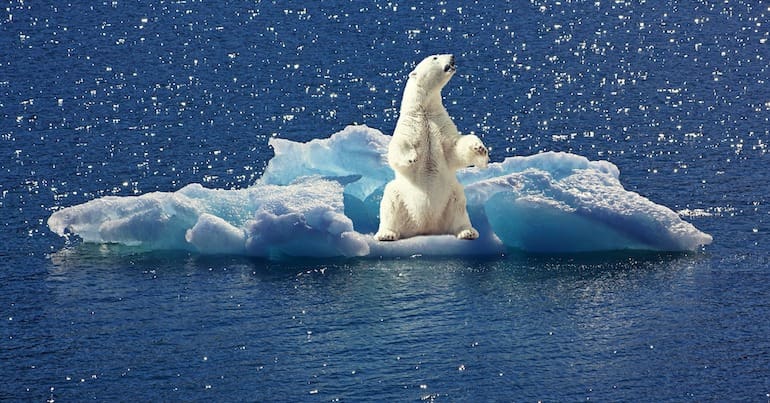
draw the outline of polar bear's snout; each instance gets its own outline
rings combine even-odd
[[[456,70],[455,59],[454,55],[450,55],[450,58],[449,63],[444,66],[444,72],[454,71]]]

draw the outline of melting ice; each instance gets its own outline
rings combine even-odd
[[[465,188],[471,220],[482,236],[474,241],[462,241],[450,236],[426,236],[385,243],[375,241],[371,235],[377,230],[379,205],[384,185],[394,176],[385,159],[389,136],[367,126],[350,126],[328,138],[302,143],[274,138],[269,141],[275,152],[260,180],[251,187],[234,190],[208,189],[198,184],[191,184],[175,192],[158,192],[126,197],[107,196],[54,212],[48,220],[49,229],[62,236],[77,235],[85,242],[126,244],[148,250],[179,249],[208,254],[237,254],[266,257],[388,256],[498,254],[510,249],[542,253],[561,253],[620,250],[685,251],[711,243],[712,238],[681,219],[675,212],[622,187],[617,167],[606,161],[592,161],[574,154],[549,152],[527,157],[511,157],[484,170],[468,169],[460,172],[459,177]]]

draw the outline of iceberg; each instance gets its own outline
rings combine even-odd
[[[147,250],[185,250],[205,254],[235,254],[270,258],[305,257],[379,257],[469,255],[496,255],[511,250],[538,253],[567,253],[623,250],[690,251],[712,243],[712,238],[681,218],[675,212],[623,187],[620,181],[618,167],[607,161],[591,161],[584,157],[568,153],[548,152],[526,157],[510,157],[483,170],[470,168],[457,173],[465,188],[471,220],[480,233],[480,238],[473,241],[458,240],[452,236],[424,236],[391,242],[377,242],[372,235],[377,229],[379,204],[385,184],[394,177],[385,157],[390,137],[373,128],[358,125],[348,127],[332,136],[303,143],[273,137],[269,142],[275,153],[260,179],[249,188],[229,190],[204,188],[201,184],[190,184],[175,192],[155,192],[137,196],[107,196],[56,211],[48,219],[49,229],[62,236],[76,235],[85,242],[123,244]]]
[[[352,221],[343,214],[343,188],[339,183],[318,178],[308,178],[286,186],[262,185],[233,190],[208,189],[198,184],[191,184],[175,192],[154,192],[143,195],[126,197],[108,196],[54,212],[48,220],[49,229],[62,236],[76,233],[84,242],[103,243],[115,243],[140,247],[145,250],[185,250],[208,254],[233,254],[268,257],[293,256],[363,256],[369,253],[368,243],[363,235],[354,231]]]

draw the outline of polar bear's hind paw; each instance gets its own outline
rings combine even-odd
[[[476,239],[480,236],[479,235],[478,231],[472,228],[468,229],[466,229],[461,231],[457,234],[457,238],[459,239],[468,240],[472,240]]]
[[[399,234],[393,231],[389,230],[380,230],[374,236],[376,240],[381,241],[395,241],[399,239]]]

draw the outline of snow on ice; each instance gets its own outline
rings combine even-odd
[[[378,223],[379,202],[384,185],[394,176],[385,159],[389,136],[367,126],[349,126],[328,138],[302,143],[274,138],[269,141],[275,152],[260,180],[249,188],[230,190],[204,188],[199,184],[191,184],[175,192],[157,192],[136,196],[107,196],[54,212],[48,220],[49,229],[62,236],[76,235],[86,242],[124,244],[147,250],[186,250],[206,254],[236,254],[271,258],[353,256],[387,257],[421,255],[501,254],[510,249],[540,253],[565,253],[620,250],[682,251],[694,250],[712,242],[711,236],[700,231],[671,210],[623,188],[617,167],[606,161],[591,161],[575,154],[548,152],[526,157],[510,157],[483,170],[470,168],[459,173],[459,179],[465,187],[471,220],[482,236],[476,241],[457,240],[452,236],[426,236],[385,243],[372,239]]]

